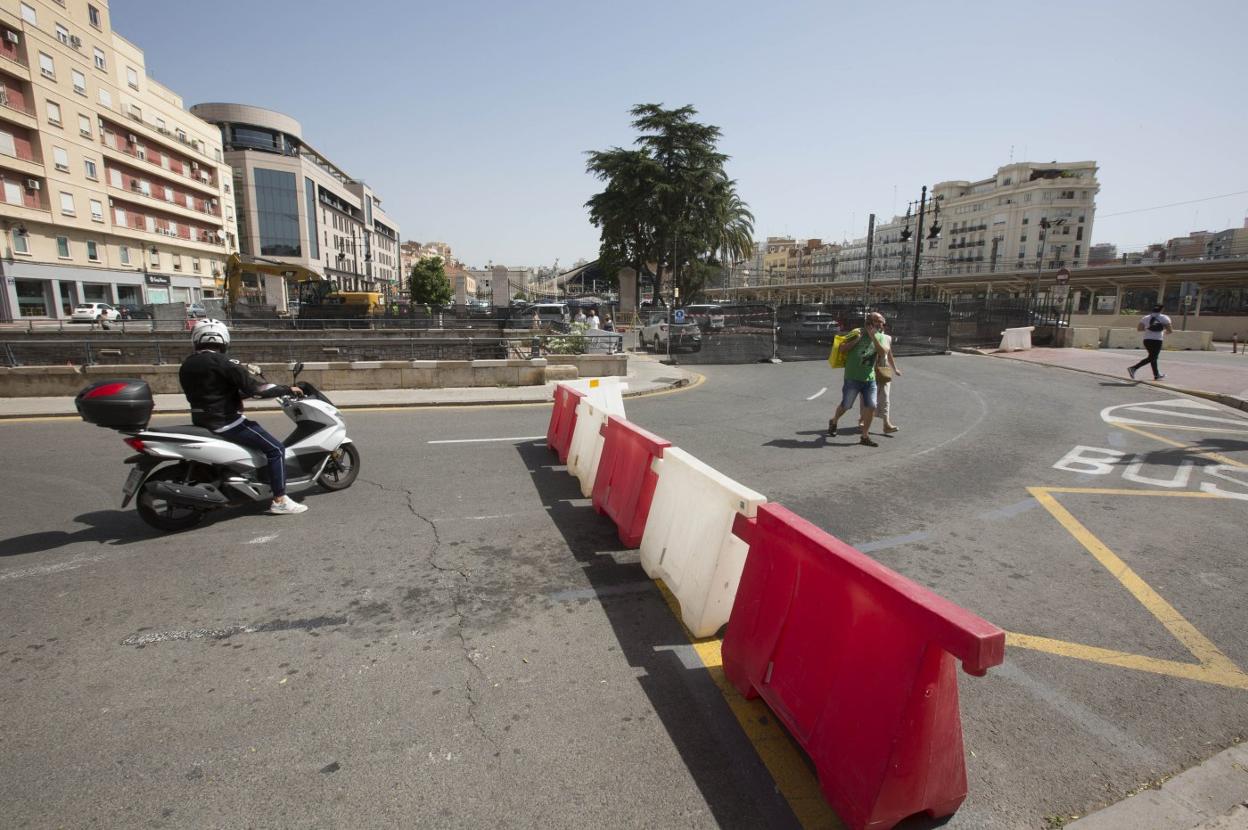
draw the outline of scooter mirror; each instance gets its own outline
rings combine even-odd
[[[295,378],[303,371],[304,363],[301,361],[293,364],[292,369]]]

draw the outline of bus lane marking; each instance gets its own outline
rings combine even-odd
[[[1055,498],[1053,494],[1080,494],[1160,498],[1226,499],[1217,493],[1189,491],[1156,491],[1131,489],[1060,487],[1029,487],[1028,491],[1144,608],[1192,654],[1198,663],[1175,661],[1016,632],[1007,632],[1007,644],[1061,656],[1248,691],[1248,675],[1238,667],[1176,609],[1146,582]]]

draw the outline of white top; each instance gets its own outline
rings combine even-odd
[[[583,312],[578,311],[574,319],[575,322],[585,322],[587,319]]]
[[[1149,326],[1153,318],[1157,318],[1166,326],[1172,326],[1171,318],[1162,313],[1151,313],[1141,318],[1144,328],[1143,335],[1143,339],[1148,340],[1163,340],[1166,333],[1164,329],[1160,331],[1150,331]]]
[[[597,314],[591,314],[587,319],[588,324],[590,329],[601,329],[601,322]]]

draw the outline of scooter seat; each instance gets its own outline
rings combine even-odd
[[[205,428],[192,425],[178,425],[174,426],[148,427],[147,432],[154,432],[210,438],[219,438],[222,437]]]

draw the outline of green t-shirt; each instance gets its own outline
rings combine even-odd
[[[877,332],[874,339],[867,337],[862,329],[852,330],[861,334],[846,356],[844,379],[867,382],[875,380],[875,368],[877,349],[877,344],[881,343],[881,334]]]

